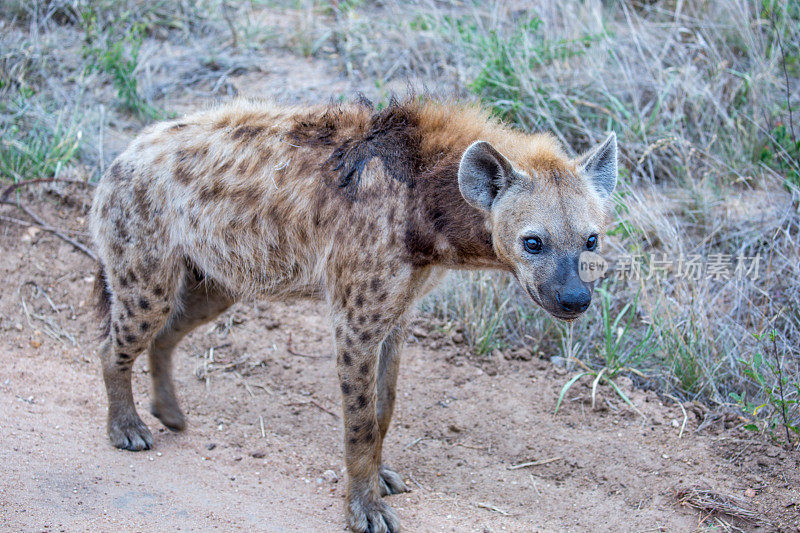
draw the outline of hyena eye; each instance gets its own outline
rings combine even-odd
[[[529,253],[534,254],[539,254],[542,250],[542,244],[541,240],[537,237],[526,237],[523,242],[525,250]]]
[[[592,251],[593,250],[597,247],[597,244],[598,240],[597,235],[593,234],[587,240],[586,246],[588,250]]]

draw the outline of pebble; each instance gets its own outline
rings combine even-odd
[[[330,483],[337,483],[339,479],[339,477],[335,471],[329,469],[325,471],[322,475],[322,479]]]

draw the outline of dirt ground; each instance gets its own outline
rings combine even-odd
[[[92,260],[49,233],[3,223],[0,227],[0,273],[4,286],[0,300],[0,443],[0,528],[8,530],[195,530],[244,528],[265,531],[342,531],[344,480],[339,396],[325,305],[313,302],[241,302],[216,322],[191,333],[176,353],[176,381],[190,427],[184,434],[169,433],[147,412],[149,379],[145,356],[136,361],[134,388],[140,413],[156,435],[155,448],[137,454],[112,449],[105,435],[105,398],[96,351],[96,325],[89,302],[94,270]],[[680,405],[664,406],[655,394],[626,388],[644,419],[601,386],[602,410],[592,410],[589,383],[573,387],[557,417],[552,412],[568,371],[524,352],[488,359],[472,358],[458,341],[421,316],[412,330],[402,366],[396,414],[385,447],[385,460],[403,475],[412,492],[389,497],[407,531],[688,531],[727,524],[745,529],[796,531],[800,525],[800,458],[734,428],[741,422],[731,413],[696,434],[704,414],[702,407],[688,405],[686,427]],[[680,503],[679,490],[698,485],[742,500],[764,521],[762,526],[718,515],[723,522]],[[72,193],[81,199],[68,205],[51,197],[22,197],[52,224],[83,232],[88,193]],[[513,465],[531,461],[543,464],[512,469]],[[9,206],[1,208],[4,215],[17,215]]]

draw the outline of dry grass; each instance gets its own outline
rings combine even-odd
[[[116,146],[109,139],[115,131],[133,132],[155,117],[236,92],[227,77],[259,69],[275,48],[329,62],[376,99],[410,85],[438,94],[479,99],[501,116],[527,130],[552,129],[577,153],[600,139],[606,130],[616,130],[622,149],[621,181],[607,248],[609,257],[640,256],[644,276],[637,280],[609,279],[586,319],[568,327],[537,311],[511,280],[496,275],[471,273],[454,276],[423,304],[423,310],[462,328],[468,344],[482,357],[498,348],[525,345],[541,355],[577,359],[596,372],[635,368],[646,376],[631,374],[633,381],[679,398],[737,405],[753,419],[758,429],[774,432],[785,408],[790,426],[800,426],[797,402],[800,391],[800,210],[800,157],[796,140],[800,81],[799,8],[787,0],[714,0],[471,2],[440,1],[382,2],[296,0],[270,1],[101,0],[0,0],[0,172],[10,181],[57,176],[97,178]],[[672,272],[647,280],[649,260],[693,255],[761,256],[761,268],[756,279],[681,279]],[[765,357],[764,333],[776,331],[775,356]],[[778,401],[778,370],[786,380]]]
[[[722,515],[740,520],[750,524],[759,525],[766,525],[760,515],[744,500],[735,496],[725,495],[708,487],[694,486],[677,491],[677,498],[682,505],[687,505],[699,510],[708,516],[715,515]]]
[[[634,301],[636,319],[624,334],[634,339],[610,357],[635,363],[650,379],[632,375],[633,380],[681,398],[738,404],[764,429],[775,428],[778,412],[788,407],[794,428],[799,425],[797,376],[800,363],[800,269],[799,154],[792,110],[798,102],[800,52],[797,31],[800,12],[795,3],[715,0],[664,2],[443,2],[385,3],[381,15],[367,18],[357,9],[337,13],[331,31],[339,35],[334,44],[348,70],[385,87],[398,78],[444,81],[434,87],[458,94],[473,93],[498,114],[527,130],[552,129],[577,152],[598,141],[609,128],[618,132],[623,153],[618,205],[608,240],[610,256],[636,255],[642,261],[643,279],[606,281],[611,319]],[[577,356],[596,369],[608,365],[611,340],[597,326],[609,318],[597,304],[585,320],[568,329],[533,309],[511,281],[490,274],[467,274],[455,277],[422,306],[443,319],[461,321],[476,352],[486,354],[495,347],[523,343],[551,355]],[[731,258],[760,256],[760,270],[755,279],[681,279],[672,272],[646,280],[651,259],[687,257],[696,254],[705,261],[719,253]],[[747,369],[765,348],[757,336],[777,332],[779,356],[772,369],[762,365],[755,378]],[[775,402],[779,368],[790,377],[782,401]],[[654,348],[643,351],[640,342],[652,328]]]

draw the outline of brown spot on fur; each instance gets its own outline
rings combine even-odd
[[[364,443],[368,445],[373,443],[375,439],[375,435],[373,430],[371,427],[363,436],[362,438]]]
[[[406,228],[405,239],[405,245],[408,261],[415,266],[424,266],[436,260],[436,253],[434,236],[414,226],[410,226]]]
[[[367,403],[367,399],[365,395],[360,393],[357,399],[357,405],[359,409],[362,409],[366,407]]]
[[[191,174],[186,166],[182,164],[178,164],[175,168],[173,175],[175,180],[179,183],[184,185],[188,185],[193,179]]]
[[[151,211],[151,204],[147,192],[147,188],[145,183],[139,182],[134,188],[134,202],[137,213],[143,218],[148,218]]]
[[[326,110],[321,116],[317,116],[314,111],[308,113],[295,119],[294,123],[288,133],[290,138],[299,143],[314,146],[332,146],[336,141],[337,121],[341,114],[338,110]]]
[[[264,129],[262,126],[243,125],[236,128],[231,134],[231,138],[235,140],[240,139],[245,142],[251,141],[256,137],[261,134]]]
[[[118,161],[114,161],[108,169],[107,174],[108,179],[113,182],[117,182],[121,181],[124,177],[124,172],[121,163]]]
[[[230,126],[231,124],[231,118],[229,115],[225,115],[213,125],[213,128],[218,129],[224,129]]]
[[[342,359],[343,363],[347,366],[350,366],[352,363],[352,359],[349,353],[345,352],[342,355]]]
[[[348,383],[344,382],[341,383],[341,388],[342,392],[344,395],[348,395],[351,393],[351,389]]]
[[[366,363],[362,363],[359,369],[360,373],[363,375],[367,375],[369,371],[369,365]]]

